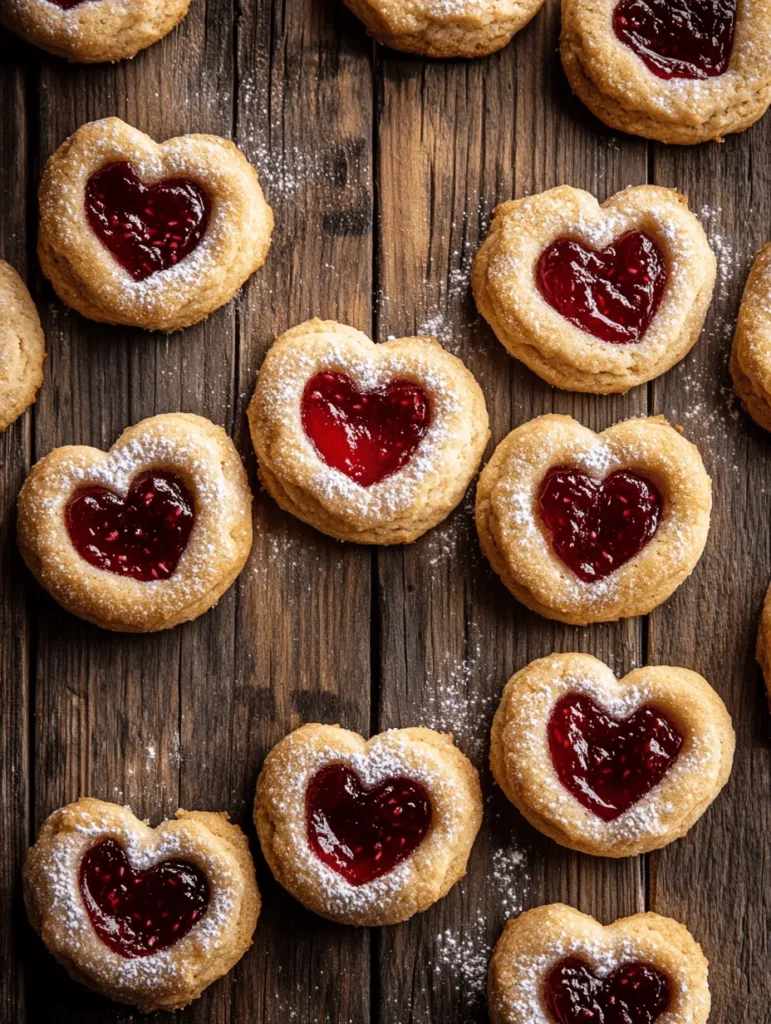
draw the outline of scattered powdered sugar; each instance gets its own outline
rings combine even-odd
[[[487,974],[492,947],[487,937],[487,923],[484,915],[480,914],[461,934],[449,929],[436,935],[434,943],[433,962],[435,974],[451,980],[455,992],[462,1000],[467,1009],[475,1008],[484,1001],[487,982]]]
[[[524,909],[529,890],[530,877],[526,852],[512,845],[494,848],[492,857],[493,863],[491,878],[494,890],[500,901],[501,909],[505,918],[510,919],[519,915]]]

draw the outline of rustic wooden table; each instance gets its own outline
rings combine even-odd
[[[338,722],[364,733],[415,723],[449,729],[483,772],[487,815],[465,880],[428,912],[397,928],[369,931],[334,926],[302,910],[258,864],[265,905],[251,952],[178,1021],[239,1024],[460,1024],[487,1020],[483,992],[487,957],[508,915],[559,899],[606,920],[650,908],[684,921],[710,956],[714,1024],[771,1022],[769,927],[771,905],[771,765],[768,716],[753,653],[756,619],[771,570],[770,441],[732,402],[726,365],[737,304],[752,255],[771,235],[771,115],[742,136],[692,149],[668,148],[608,132],[571,97],[559,65],[557,0],[502,52],[488,60],[433,62],[375,48],[337,0],[195,0],[184,26],[133,61],[110,66],[68,66],[3,36],[0,76],[0,253],[27,277],[39,305],[48,341],[47,377],[36,406],[0,438],[0,743],[0,1017],[5,1024],[136,1021],[141,1017],[71,983],[27,927],[19,893],[24,852],[47,813],[82,794],[123,802],[155,823],[179,807],[228,810],[256,843],[249,816],[256,777],[266,750],[302,721]],[[311,315],[341,319],[377,338],[430,331],[467,362],[486,392],[495,444],[513,427],[542,412],[568,412],[596,430],[635,414],[664,413],[698,445],[714,480],[715,510],[707,550],[691,579],[648,619],[578,629],[528,614],[501,586],[479,554],[472,518],[473,490],[451,519],[411,547],[379,550],[340,545],[305,527],[259,494],[255,504],[256,541],[247,569],[216,609],[190,625],[154,636],[112,636],[63,613],[32,581],[15,551],[14,500],[31,464],[58,444],[85,443],[107,448],[125,426],[155,413],[182,410],[205,415],[229,429],[255,477],[244,413],[261,360],[276,334]],[[506,354],[476,313],[468,288],[469,267],[496,202],[565,182],[605,197],[626,185],[655,182],[685,191],[704,222],[720,261],[719,283],[704,335],[687,360],[656,382],[618,398],[557,393]],[[159,140],[191,131],[233,137],[258,168],[278,225],[267,263],[234,302],[197,327],[169,338],[93,324],[63,308],[41,277],[35,258],[36,188],[44,161],[81,122],[117,114]],[[686,839],[653,856],[613,862],[571,854],[540,836],[493,790],[486,765],[487,733],[495,705],[507,677],[534,657],[568,650],[590,651],[621,673],[646,662],[682,665],[704,673],[729,705],[739,739],[729,787]]]

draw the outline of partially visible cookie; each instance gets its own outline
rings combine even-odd
[[[770,708],[771,706],[771,585],[766,594],[760,620],[757,638],[756,655],[762,670],[768,694]]]
[[[764,429],[771,430],[771,242],[759,252],[749,274],[741,303],[731,355],[730,368],[733,380],[734,391],[751,417]]]
[[[698,944],[682,924],[654,913],[643,913],[620,919],[605,928],[589,916],[560,903],[533,909],[508,922],[494,950],[489,972],[489,1004],[492,1024],[592,1024],[611,1020],[633,1024],[707,1024],[711,1001],[708,983],[708,963]]]
[[[345,0],[346,4],[363,22],[378,42],[398,50],[422,54],[431,57],[477,57],[491,54],[505,46],[517,32],[525,26],[541,7],[545,0]]]
[[[43,365],[45,357],[45,340],[36,308],[23,281],[12,267],[0,259],[0,431],[4,430],[22,414],[35,400],[37,392],[43,381]]]
[[[123,806],[84,797],[52,814],[44,823],[24,866],[24,896],[30,920],[49,950],[74,979],[118,1001],[135,1005],[144,1012],[180,1009],[201,995],[205,988],[228,972],[251,946],[261,904],[247,837],[222,813],[177,811],[176,817],[152,829]]]
[[[29,42],[53,54],[74,62],[89,63],[115,61],[135,56],[137,52],[153,44],[169,33],[187,14],[191,0],[4,0],[0,7],[0,22]]]

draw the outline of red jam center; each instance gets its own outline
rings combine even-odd
[[[184,483],[171,472],[151,470],[136,477],[125,499],[99,486],[87,486],[76,491],[65,510],[66,525],[74,547],[85,561],[102,570],[144,581],[166,579],[172,575],[185,548],[194,522],[194,499]]]
[[[334,764],[322,768],[312,779],[306,792],[306,816],[309,845],[317,857],[340,874],[354,887],[366,884],[390,872],[416,849],[424,839],[431,825],[432,807],[428,793],[423,784],[405,777],[390,778],[371,789],[364,788],[358,775],[344,765]]]
[[[64,10],[70,10],[87,1],[85,0],[49,0],[47,1]]]
[[[556,1024],[652,1024],[669,1008],[672,996],[670,980],[665,974],[650,964],[635,961],[624,964],[602,979],[598,978],[589,965],[578,956],[571,956],[558,963],[548,976],[545,983],[545,999],[547,1007]]]
[[[654,239],[646,233],[633,231],[623,235],[605,249],[594,250],[570,238],[558,239],[545,249],[539,259],[536,270],[536,281],[542,297],[565,318],[576,326],[603,341],[615,344],[627,344],[641,341],[658,309],[666,284],[668,273],[663,252]]]
[[[659,527],[662,511],[662,497],[655,485],[643,476],[629,470],[617,470],[602,481],[576,468],[560,467],[550,470],[542,484],[539,497],[540,515],[551,536],[553,548],[560,558],[582,581],[593,582],[606,577],[639,553],[653,537]]]
[[[91,847],[84,856],[80,868],[80,891],[91,922],[98,936],[111,950],[125,958],[147,957],[171,946],[184,937],[206,912],[209,901],[209,884],[203,872],[194,864],[179,860],[168,860],[149,870],[138,872],[131,867],[123,847],[115,839],[106,839]]]
[[[420,385],[408,379],[393,379],[383,390],[362,392],[346,374],[322,371],[308,381],[302,399],[302,421],[304,430],[325,463],[339,470],[364,487],[368,487],[397,472],[408,462],[423,438],[430,424],[431,416],[428,397]]]
[[[738,0],[620,0],[614,11],[613,21],[616,37],[637,54],[653,74],[662,79],[704,79],[722,75],[728,70],[734,39]]]
[[[154,185],[144,185],[129,162],[118,162],[107,165],[92,176],[86,185],[85,206],[90,226],[118,263],[137,281],[142,281],[155,273],[172,267],[189,255],[199,244],[206,231],[210,213],[210,199],[199,185],[187,179],[165,179]]]
[[[625,720],[615,720],[586,695],[568,694],[556,704],[548,724],[548,736],[552,762],[562,785],[583,805],[604,821],[615,820],[658,784],[676,761],[683,743],[683,737],[667,716],[649,704],[641,707]]]

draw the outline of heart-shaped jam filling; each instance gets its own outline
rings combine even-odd
[[[665,974],[650,964],[635,961],[623,964],[602,979],[597,976],[586,961],[574,955],[557,963],[545,981],[545,999],[547,1007],[556,1024],[653,1024],[670,1006],[672,997],[670,980]]]
[[[306,385],[302,400],[302,421],[304,430],[325,463],[342,472],[362,486],[368,487],[397,472],[408,462],[420,443],[430,425],[431,415],[428,396],[420,385],[408,379],[393,379],[381,390],[362,392],[348,375],[329,371],[316,374]]]
[[[728,69],[733,46],[737,11],[737,0],[622,0],[615,8],[613,20],[616,37],[637,54],[653,74],[662,79],[704,79],[724,74]]]
[[[73,545],[83,559],[97,568],[143,581],[166,579],[172,575],[187,544],[194,521],[194,499],[184,482],[168,471],[150,470],[135,478],[125,498],[99,486],[86,486],[76,491],[67,506],[65,515],[66,525]]]
[[[64,10],[70,10],[88,1],[86,0],[49,0],[47,1]]]
[[[667,282],[668,272],[663,252],[655,240],[643,231],[629,231],[603,250],[588,248],[574,239],[560,238],[547,247],[541,255],[536,268],[536,281],[542,297],[565,318],[581,329],[603,341],[615,344],[627,344],[641,341],[658,309]]]
[[[167,860],[146,871],[135,871],[130,865],[124,848],[115,839],[105,839],[89,849],[82,859],[79,876],[81,894],[91,922],[99,938],[114,952],[126,958],[146,957],[165,949],[182,939],[205,914],[209,901],[209,885],[205,874],[194,864],[180,860]]]
[[[143,184],[129,162],[115,162],[104,167],[89,178],[85,194],[85,208],[91,228],[119,264],[137,281],[174,266],[190,254],[200,243],[207,229],[211,205],[209,197],[197,183],[184,178],[169,178],[152,185]]]
[[[615,820],[658,784],[677,760],[684,738],[664,712],[645,704],[624,720],[614,719],[586,695],[567,694],[556,704],[548,724],[548,738],[552,762],[561,784],[583,805],[604,821]]]
[[[404,777],[389,778],[372,788],[365,788],[356,772],[341,764],[332,764],[321,769],[312,779],[306,793],[307,834],[310,846],[317,857],[340,874],[354,887],[366,884],[390,872],[416,849],[424,839],[431,825],[432,807],[428,792],[420,782]]]
[[[639,553],[657,532],[662,514],[662,497],[656,486],[647,478],[628,470],[618,470],[601,481],[574,467],[559,467],[549,471],[541,485],[539,503],[541,517],[550,534],[554,550],[563,562],[584,582],[594,582],[606,577]]]

